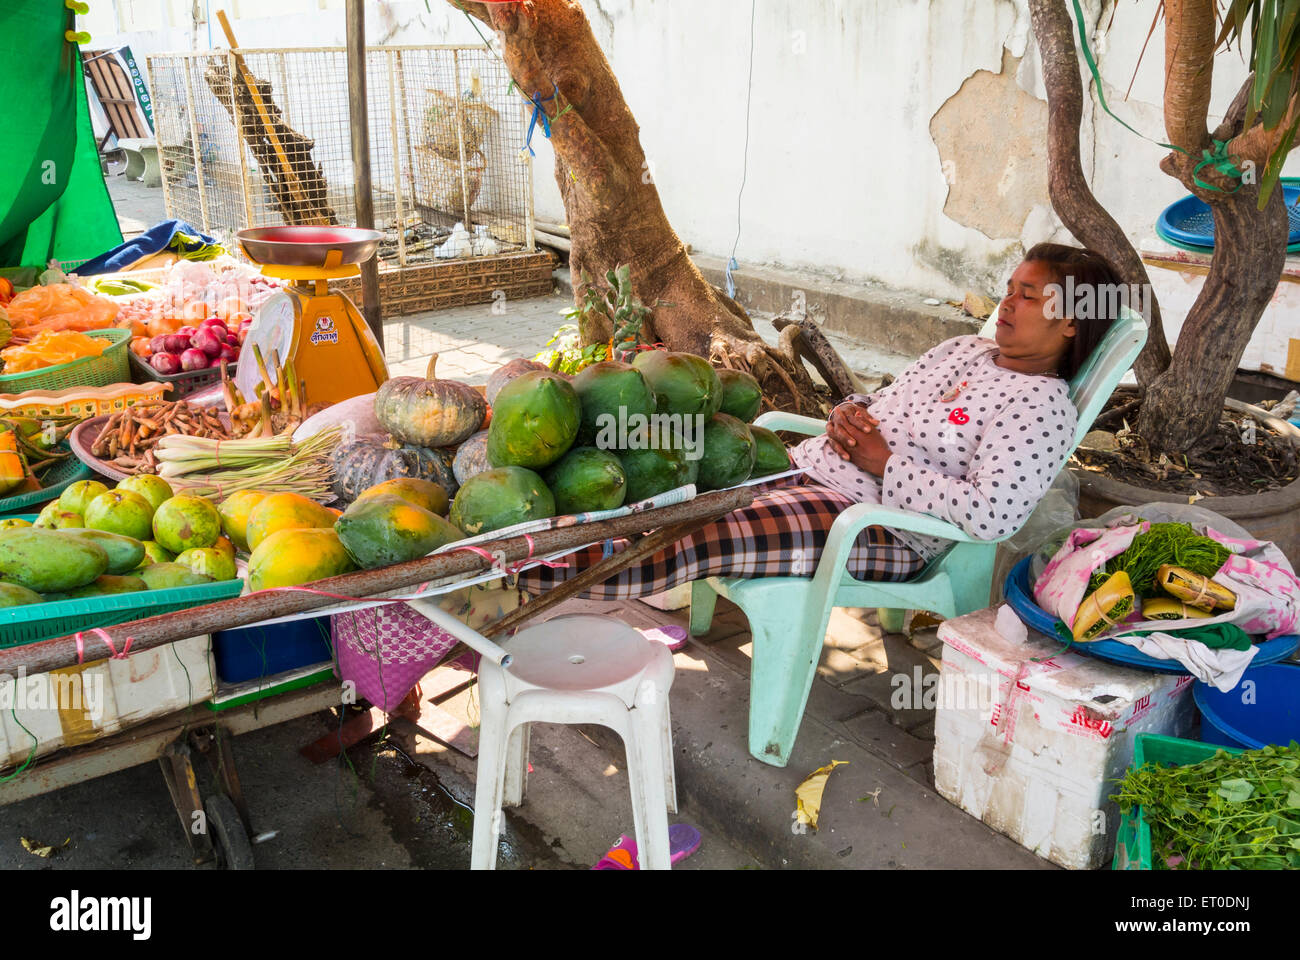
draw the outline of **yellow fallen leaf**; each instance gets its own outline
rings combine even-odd
[[[1204,499],[1204,496],[1198,493],[1193,495],[1189,496],[1188,501],[1189,505],[1195,504],[1199,500]]]
[[[21,843],[28,852],[36,856],[44,858],[49,858],[53,852],[53,847],[49,845],[38,845],[25,836],[20,838]]]
[[[847,761],[832,761],[829,765],[819,768],[810,775],[796,788],[797,810],[797,819],[799,823],[810,825],[816,830],[823,795],[830,772],[837,766],[847,764]]]

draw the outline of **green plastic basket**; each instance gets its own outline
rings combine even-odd
[[[117,383],[130,383],[131,379],[128,359],[131,330],[113,328],[86,332],[88,336],[110,340],[111,344],[99,357],[85,357],[66,363],[18,374],[0,375],[0,393],[17,394],[34,390],[57,390],[78,386],[105,386]]]
[[[47,502],[57,498],[68,486],[75,482],[92,478],[95,474],[91,469],[74,456],[70,456],[50,468],[44,475],[45,486],[40,490],[4,498],[0,498],[0,516],[12,514]],[[70,451],[66,441],[58,447],[63,451]]]
[[[1194,764],[1213,757],[1220,750],[1235,755],[1243,750],[1194,741],[1151,734],[1137,734],[1132,769],[1138,769],[1147,763],[1177,766]],[[1139,807],[1127,815],[1121,815],[1112,870],[1151,870],[1153,861],[1150,825],[1145,821],[1143,807]]]
[[[91,629],[113,626],[139,619],[217,602],[240,596],[244,581],[237,579],[193,586],[153,590],[91,598],[58,601],[0,609],[0,649],[20,646]],[[36,520],[36,515],[27,514],[23,519]]]

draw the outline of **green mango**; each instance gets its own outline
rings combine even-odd
[[[0,582],[0,608],[14,607],[43,602],[41,595],[20,585],[6,582]]]
[[[106,574],[99,577],[91,583],[67,594],[68,599],[79,599],[143,591],[149,589],[142,577],[134,576],[119,576]]]
[[[62,531],[62,536],[78,538],[97,543],[109,554],[108,574],[117,575],[128,573],[139,567],[146,554],[145,548],[140,540],[98,529],[83,528]]]
[[[191,586],[214,582],[214,578],[193,572],[190,568],[174,562],[162,562],[146,566],[139,572],[139,576],[151,590]]]
[[[67,536],[64,531],[47,530],[33,527],[0,530],[0,577],[40,593],[62,592],[76,589],[89,583],[107,571],[109,564],[109,555],[101,545],[83,538]]]

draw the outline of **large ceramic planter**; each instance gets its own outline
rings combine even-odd
[[[1300,479],[1284,488],[1263,494],[1226,497],[1207,497],[1197,501],[1197,505],[1231,519],[1259,539],[1273,541],[1280,547],[1296,569],[1300,571]],[[1155,502],[1186,502],[1186,495],[1170,493],[1157,488],[1145,488],[1118,481],[1097,473],[1072,468],[1080,484],[1079,507],[1081,517],[1086,519],[1096,517],[1119,505],[1138,505]]]

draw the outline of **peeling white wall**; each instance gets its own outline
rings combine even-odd
[[[956,298],[971,285],[996,290],[1023,245],[1062,234],[1049,208],[1037,207],[1017,236],[991,238],[944,215],[948,183],[929,127],[932,116],[976,70],[1000,71],[1004,47],[1020,58],[1016,77],[1022,88],[1042,98],[1041,78],[1025,0],[756,0],[752,116],[738,258]],[[742,0],[582,0],[641,128],[642,141],[672,223],[699,252],[729,257],[735,238],[744,153],[750,41],[750,4]],[[1157,166],[1166,150],[1131,133],[1100,111],[1094,96],[1084,122],[1084,166],[1100,198],[1137,244],[1154,236],[1153,223],[1160,210],[1185,192]],[[1114,111],[1153,139],[1164,139],[1161,110],[1163,47],[1160,29],[1152,36],[1127,102],[1124,98],[1158,0],[1127,1],[1107,4],[1103,22],[1115,19],[1104,39],[1096,41],[1106,93]],[[212,0],[209,9],[232,8],[238,40],[245,47],[343,44],[343,0]],[[130,42],[137,54],[209,46],[207,24],[194,31],[184,19],[190,0],[99,0],[84,21],[98,47]],[[444,0],[367,3],[368,41],[399,43],[477,42],[472,26]],[[536,164],[536,214],[545,221],[563,218],[548,145],[540,144]],[[1234,53],[1216,60],[1214,105],[1224,108],[1246,74]],[[997,124],[972,120],[969,150],[1002,135]],[[131,3],[134,31],[122,32],[113,18]],[[1083,0],[1094,35],[1099,0]],[[222,33],[213,21],[213,44],[224,47]]]

